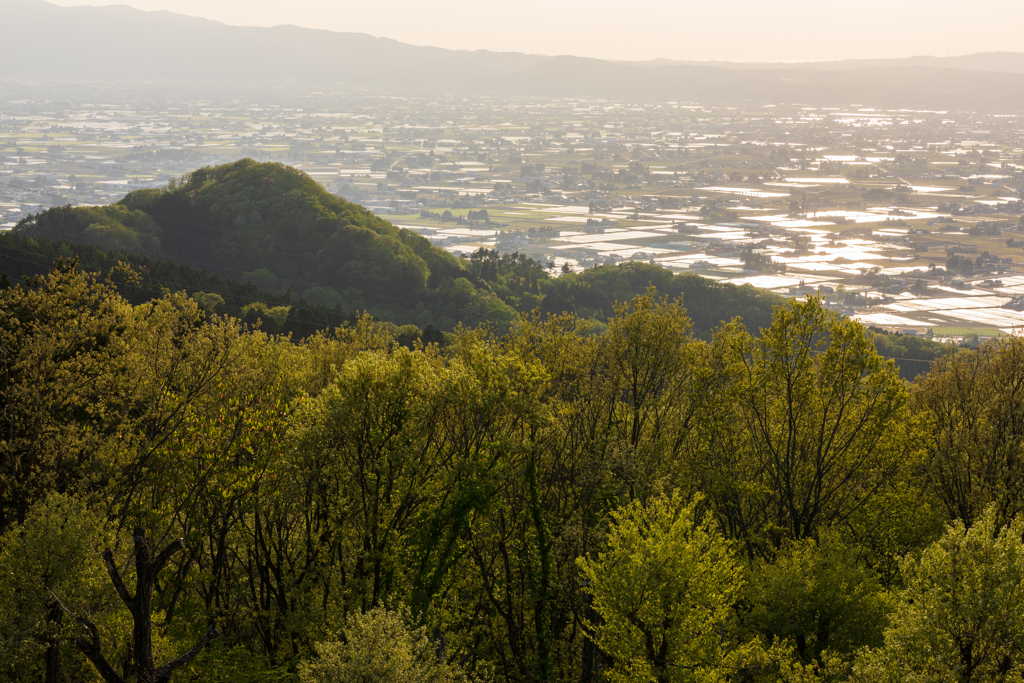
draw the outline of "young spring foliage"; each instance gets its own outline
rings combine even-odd
[[[42,680],[53,670],[87,681],[92,671],[73,645],[78,629],[51,597],[96,624],[108,663],[120,673],[134,661],[126,642],[132,622],[106,577],[98,549],[109,543],[126,586],[135,586],[131,543],[109,530],[142,527],[156,549],[183,538],[152,586],[152,661],[171,662],[217,627],[223,633],[199,656],[175,670],[173,680],[294,682],[323,663],[385,665],[374,653],[381,641],[404,651],[411,677],[428,668],[505,682],[626,680],[847,679],[858,651],[862,670],[918,671],[909,628],[947,644],[963,637],[932,616],[965,594],[963,567],[1003,566],[986,558],[1011,557],[1011,533],[993,551],[982,541],[931,544],[954,512],[938,464],[968,462],[958,475],[971,483],[970,510],[996,503],[997,530],[1019,509],[1015,475],[1017,402],[1012,383],[986,371],[987,385],[950,381],[946,362],[912,391],[876,353],[869,332],[811,300],[783,305],[756,335],[733,321],[707,341],[695,337],[685,303],[650,291],[615,306],[600,322],[571,314],[522,316],[509,333],[459,328],[444,347],[422,346],[397,327],[366,318],[301,340],[264,334],[176,292],[133,307],[107,282],[65,264],[40,280],[0,291],[3,429],[0,437],[2,677]],[[991,598],[966,604],[984,652],[1011,652],[1014,615],[996,611],[1017,598],[1002,587]],[[1015,341],[961,353],[985,355],[992,369],[1013,366]],[[959,430],[949,444],[979,444],[974,450],[942,446],[946,424]],[[1015,574],[1001,568],[990,585],[1013,586]],[[958,534],[972,535],[983,519],[976,511]],[[948,597],[932,600],[929,590],[949,584]]]
[[[948,527],[942,537],[923,551],[918,559],[906,557],[903,568],[907,583],[885,632],[885,646],[864,652],[856,666],[855,678],[862,681],[923,683],[927,681],[1018,681],[1024,673],[1024,519],[1016,518],[1007,526],[999,526],[997,505],[990,505],[969,529],[959,520]]]
[[[771,326],[755,337],[738,323],[726,325],[710,345],[718,369],[714,394],[708,394],[702,427],[704,448],[694,454],[693,470],[700,473],[700,488],[708,494],[729,533],[742,539],[751,555],[769,555],[787,539],[815,538],[823,528],[846,523],[854,512],[893,482],[894,476],[912,461],[916,444],[908,430],[907,390],[891,362],[883,361],[858,322],[841,318],[821,305],[820,300],[811,299],[776,308]]]
[[[951,353],[936,362],[932,372],[922,378],[915,389],[914,399],[919,409],[930,417],[927,466],[928,476],[948,514],[969,524],[985,510],[990,501],[998,502],[997,513],[1003,523],[1024,510],[1021,506],[1021,494],[1024,489],[1024,371],[1024,340],[1012,336],[990,341],[971,353]]]
[[[354,613],[345,621],[344,640],[316,644],[317,658],[300,666],[300,683],[368,683],[386,680],[390,683],[463,683],[467,680],[465,674],[439,657],[436,644],[430,641],[425,627],[415,627],[408,609],[390,610],[380,606],[363,613]]]
[[[598,553],[596,559],[580,558],[578,562],[600,622],[588,624],[595,640],[614,662],[608,678],[614,682],[648,681],[682,683],[726,680],[724,636],[725,623],[730,617],[730,607],[742,588],[742,573],[731,546],[710,519],[701,519],[695,512],[699,499],[687,504],[679,493],[633,502],[613,514],[606,550]]]

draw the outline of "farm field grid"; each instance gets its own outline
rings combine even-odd
[[[791,295],[820,292],[834,309],[884,329],[944,338],[1012,333],[1024,323],[1024,115],[990,113],[876,110],[853,104],[828,109],[786,105],[727,108],[671,102],[621,102],[581,100],[415,99],[315,94],[282,102],[191,100],[128,101],[0,100],[0,229],[12,229],[21,218],[51,206],[110,203],[137,187],[158,187],[198,167],[244,157],[286,163],[309,174],[326,188],[424,236],[448,251],[467,257],[480,248],[525,253],[549,265],[554,274],[635,260]]]

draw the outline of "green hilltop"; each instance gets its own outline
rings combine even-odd
[[[117,204],[101,207],[67,207],[48,210],[19,226],[21,233],[42,238],[95,245],[112,252],[122,251],[164,258],[251,283],[263,291],[281,296],[289,292],[310,304],[364,310],[381,319],[450,328],[458,322],[473,325],[488,321],[505,328],[516,316],[515,311],[478,282],[454,256],[432,246],[425,238],[380,219],[362,207],[330,194],[306,174],[284,165],[243,159],[226,165],[201,168],[164,189],[134,190]]]

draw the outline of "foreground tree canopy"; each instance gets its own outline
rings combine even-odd
[[[915,384],[878,355],[869,331],[828,311],[814,298],[776,307],[770,323],[754,334],[737,320],[700,339],[681,300],[652,289],[610,307],[603,323],[571,313],[520,315],[507,333],[460,327],[444,347],[399,341],[390,326],[366,318],[299,340],[266,334],[178,292],[132,306],[111,283],[64,261],[51,273],[0,293],[0,679],[62,681],[441,681],[1018,680],[1021,662],[1020,404],[1014,385],[1024,342],[1012,337],[949,353]]]

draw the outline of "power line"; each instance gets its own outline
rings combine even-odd
[[[187,237],[191,240],[198,240],[217,243],[223,243],[219,240],[213,239],[165,229],[163,226],[160,226],[162,232],[183,237]],[[157,217],[150,214],[146,214],[153,218],[161,218],[165,220],[201,227],[213,230],[220,230],[227,231],[227,229],[165,217]],[[298,252],[285,252],[291,256],[305,256],[305,254]],[[77,201],[71,199],[50,193],[42,193],[72,201]],[[13,200],[19,199],[8,195],[0,194],[1,197]],[[309,245],[304,243],[292,242],[292,244],[298,244],[315,248],[313,245]],[[9,184],[0,182],[0,185],[6,185],[9,187],[18,187]]]
[[[210,230],[217,230],[227,233],[243,234],[242,230],[236,230],[164,216],[146,214],[155,220],[163,220]],[[34,189],[21,187],[13,184],[0,182],[0,184],[5,186],[54,197],[81,205],[81,201],[66,196]],[[213,242],[218,242],[218,240],[168,230],[160,226],[163,232],[176,235],[185,236],[191,239]],[[306,246],[312,249],[319,249],[323,246],[294,241],[289,241],[290,245]],[[20,198],[4,195],[0,195],[8,199],[19,201]],[[303,256],[304,254],[292,251],[289,255],[298,256]]]
[[[898,361],[933,363],[940,359],[926,359],[889,356],[879,353],[883,358]],[[42,258],[55,263],[59,259],[12,248],[5,245],[0,245],[1,248]],[[44,266],[42,264],[10,256],[4,256],[9,259],[38,266]],[[163,292],[133,285],[135,289],[156,294],[163,294]],[[317,323],[303,321],[306,324],[330,330],[330,326]],[[173,286],[180,286],[175,283],[170,283],[152,278],[145,278],[150,281]],[[224,308],[230,309],[245,313],[245,309],[224,304]],[[295,306],[295,308],[316,312],[321,312],[307,307]],[[237,298],[248,299],[253,302],[266,303],[259,300],[242,296]],[[17,278],[11,278],[21,282],[25,281]],[[211,292],[219,294],[226,294],[222,292]]]
[[[163,260],[171,260],[204,266],[218,270],[226,270],[241,273],[248,272],[239,269],[211,264],[180,257],[171,257],[167,255],[140,249],[135,249],[130,252],[140,254]],[[37,231],[56,235],[63,240],[69,240],[93,242],[101,246],[105,244],[100,240],[96,240],[80,235],[74,236],[37,226],[33,226]],[[289,282],[309,286],[320,286],[315,284],[281,278]],[[192,236],[185,233],[173,231],[165,231],[173,234],[191,238]],[[9,199],[18,199],[1,193],[0,196]]]
[[[172,257],[154,252],[137,249],[133,252],[143,254],[160,259],[182,262],[219,270],[225,270],[243,274],[248,271],[205,263],[180,257]],[[434,309],[444,309],[456,312],[462,312],[459,308],[445,305],[361,291],[360,295],[407,303],[415,305],[423,304]],[[103,242],[82,236],[71,237],[55,231],[51,231],[35,226],[36,230],[58,236],[62,239],[91,242],[103,247]],[[224,228],[172,218],[163,217],[164,220],[215,230],[229,231]],[[162,230],[167,233],[193,239],[202,239],[208,241],[216,241],[205,238],[197,238],[190,234],[166,229],[161,226]],[[322,285],[284,278],[279,278],[286,282],[307,287],[317,287]],[[77,201],[62,195],[52,193],[40,192],[69,201]],[[304,243],[294,243],[319,249],[323,246]],[[19,189],[27,189],[5,183],[0,184]],[[0,196],[17,201],[18,198],[0,194]],[[306,254],[292,252],[291,256],[306,256]],[[150,216],[156,219],[161,217]]]
[[[233,233],[244,234],[242,230],[232,230],[232,229],[163,216],[158,216],[151,214],[146,214],[157,220],[166,220],[211,230],[218,230],[229,234]],[[63,195],[36,189],[23,187],[9,183],[0,183],[0,185],[5,185],[18,189],[54,197],[65,201],[81,204],[80,200],[73,199]],[[305,246],[311,249],[320,249],[324,245],[316,245],[302,242],[290,241],[290,244]],[[84,160],[70,159],[59,159],[62,161],[68,161],[76,163],[89,163]],[[53,157],[53,153],[39,152],[38,154]],[[353,203],[354,207],[359,205]],[[397,228],[400,230],[406,229],[404,228]],[[182,233],[171,233],[174,234],[184,234]],[[92,164],[94,167],[99,165]],[[196,238],[199,239],[208,239],[206,238]]]
[[[162,220],[211,230],[215,230],[230,234],[244,234],[244,230],[225,228],[172,217],[146,214],[157,221]],[[43,194],[61,199],[67,202],[74,202],[81,205],[80,201],[62,195],[0,182],[0,185],[24,190],[38,194]],[[165,229],[164,227],[160,226],[163,232],[187,237],[191,239],[213,242],[218,242],[218,240]],[[303,246],[313,249],[321,249],[323,245],[318,245],[290,240],[287,244]],[[19,201],[19,198],[8,195],[0,195],[8,199]],[[306,255],[299,252],[290,252],[289,255],[300,256]]]
[[[134,250],[127,253],[136,253],[150,256],[159,260],[204,266],[217,270],[224,270],[244,274],[248,272],[240,269],[214,265],[180,257],[169,257],[152,252],[141,250]],[[445,309],[456,312],[462,312],[460,308],[437,303],[384,295],[360,290],[359,295],[416,305],[422,304],[434,309]],[[43,229],[36,227],[36,231],[55,236],[70,243],[72,240],[90,243],[100,247],[106,246],[102,241],[82,236],[76,236],[72,237],[55,231]],[[324,285],[280,277],[283,282],[310,288],[321,287]]]

